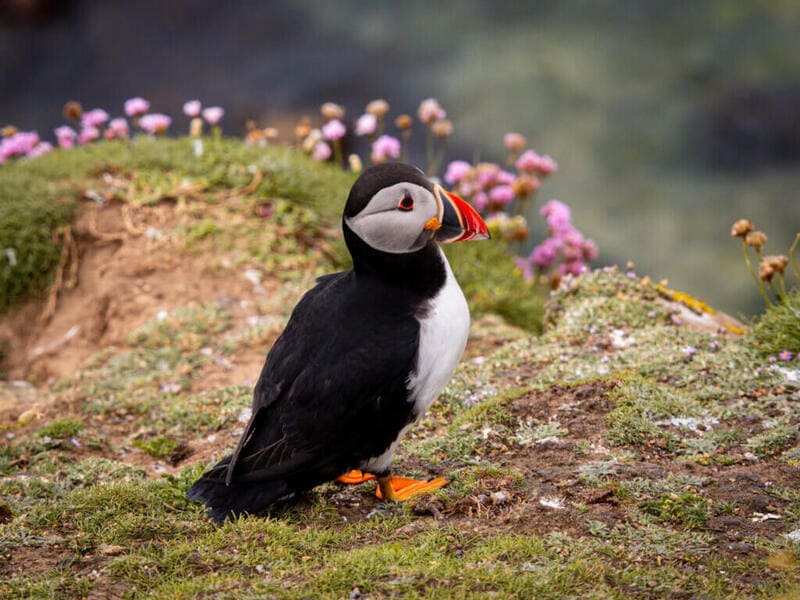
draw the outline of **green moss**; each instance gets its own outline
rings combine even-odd
[[[156,458],[166,458],[171,454],[177,444],[176,440],[166,438],[162,436],[157,436],[142,440],[135,440],[132,442],[133,446],[138,448],[150,455]]]
[[[59,440],[68,439],[78,435],[84,427],[84,423],[80,420],[69,418],[54,421],[49,424],[42,427],[37,430],[37,435],[41,438],[48,437],[55,440]]]

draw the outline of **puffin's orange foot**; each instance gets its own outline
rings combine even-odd
[[[421,481],[407,478],[393,477],[378,478],[379,485],[376,490],[376,495],[380,500],[401,501],[405,501],[418,494],[432,491],[445,485],[449,482],[441,477],[426,481]]]
[[[363,472],[359,470],[352,470],[336,479],[340,483],[353,485],[363,483],[375,479],[375,475]]]

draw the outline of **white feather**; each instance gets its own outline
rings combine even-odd
[[[423,416],[438,397],[452,376],[465,348],[469,332],[470,320],[468,305],[443,252],[439,249],[446,271],[446,280],[444,285],[436,296],[428,302],[427,309],[419,320],[420,327],[416,369],[410,375],[407,384],[409,392],[409,401],[414,403],[415,422]],[[411,427],[412,423],[402,429],[396,439],[386,451],[380,455],[369,459],[362,464],[362,470],[373,473],[381,473],[389,469],[394,449],[405,432]]]

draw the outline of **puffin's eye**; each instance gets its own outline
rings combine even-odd
[[[400,201],[398,207],[399,210],[405,211],[409,211],[413,210],[414,204],[414,200],[410,193],[406,193]]]

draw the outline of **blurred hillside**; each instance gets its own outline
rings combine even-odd
[[[638,271],[669,281],[730,312],[758,310],[761,300],[746,278],[738,245],[728,238],[730,222],[741,216],[750,218],[770,235],[769,252],[784,251],[800,222],[798,197],[800,144],[800,4],[786,0],[738,2],[723,0],[640,4],[601,2],[475,2],[405,3],[394,7],[364,1],[275,3],[194,1],[134,2],[7,0],[0,2],[0,120],[49,135],[67,98],[112,109],[134,94],[147,96],[155,109],[176,114],[181,102],[194,97],[226,106],[225,131],[242,133],[247,117],[288,129],[298,115],[315,113],[318,103],[331,99],[343,103],[354,118],[370,98],[385,97],[399,110],[412,111],[420,98],[432,95],[440,99],[457,125],[449,158],[501,158],[501,134],[511,129],[527,134],[536,148],[558,159],[562,175],[542,191],[540,199],[556,196],[573,205],[577,225],[599,241],[602,263],[636,261]]]

